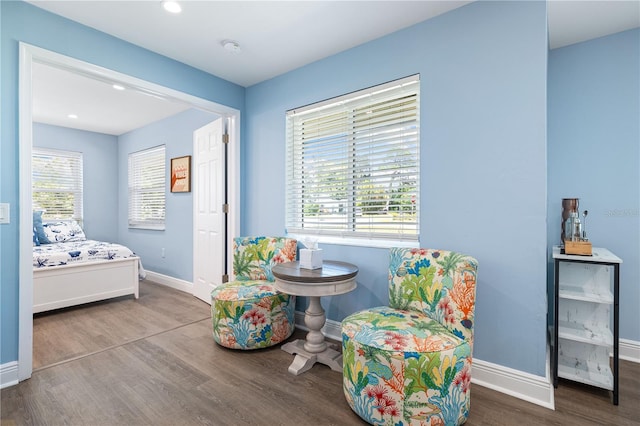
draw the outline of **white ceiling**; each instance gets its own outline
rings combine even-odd
[[[586,0],[550,0],[548,6],[548,25],[549,47],[553,49],[604,36],[635,28],[640,27],[640,0]]]
[[[36,0],[29,3],[194,67],[245,87],[249,86],[468,4],[471,1],[397,1],[389,0],[327,1],[182,1],[183,12],[175,16],[163,10],[159,0],[130,1],[74,1]],[[171,104],[129,91],[117,92],[103,82],[98,82],[42,65],[34,74],[34,121],[118,135],[185,109],[187,105]],[[549,44],[552,49],[640,26],[640,0],[624,1],[566,1],[552,0],[549,5]],[[231,53],[223,48],[222,40],[234,40],[240,44],[241,53]],[[66,115],[73,112],[80,117],[70,123]],[[98,110],[97,107],[108,108],[114,102],[115,108]],[[136,114],[145,111],[146,117]],[[128,96],[125,102],[120,96]]]
[[[113,82],[96,79],[39,63],[34,63],[32,85],[33,94],[32,107],[33,120],[37,122],[113,135],[120,135],[176,114],[189,108],[187,104],[159,98],[130,88],[121,91],[115,90],[112,86]],[[69,118],[68,114],[76,114],[78,118]]]

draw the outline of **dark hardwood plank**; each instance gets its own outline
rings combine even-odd
[[[297,377],[286,371],[294,358],[277,347],[254,351],[234,351],[216,345],[211,335],[211,323],[208,305],[184,293],[156,285],[144,283],[139,301],[125,298],[107,303],[100,303],[41,316],[43,329],[53,336],[43,344],[43,352],[56,353],[61,361],[36,370],[31,379],[1,391],[0,413],[2,425],[230,425],[365,425],[348,407],[342,392],[341,375],[320,364]],[[640,364],[620,361],[620,405],[611,404],[610,392],[562,380],[555,394],[556,407],[554,411],[472,384],[471,413],[467,425],[560,425],[565,426],[614,425],[640,425]],[[305,332],[298,330],[291,339],[304,337]],[[69,333],[79,340],[71,343]],[[61,349],[45,345],[60,345]]]

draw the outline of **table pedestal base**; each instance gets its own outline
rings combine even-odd
[[[282,345],[281,349],[295,356],[293,363],[288,368],[289,373],[297,375],[309,370],[316,363],[321,363],[329,366],[332,370],[342,373],[342,355],[337,349],[342,349],[337,345],[332,346],[326,342],[322,330],[326,322],[326,316],[320,300],[321,296],[333,296],[346,293],[355,289],[357,285],[355,279],[358,270],[356,266],[344,262],[332,261],[324,261],[321,269],[309,270],[299,267],[299,262],[286,262],[273,266],[272,271],[275,278],[275,286],[279,291],[292,295],[308,297],[309,304],[305,312],[304,322],[309,331],[305,339],[301,339]]]
[[[342,354],[328,346],[324,351],[317,353],[310,352],[304,349],[305,340],[299,340],[301,339],[282,345],[281,349],[288,353],[296,355],[294,360],[288,369],[289,373],[298,375],[308,370],[316,363],[321,363],[326,365],[335,371],[342,372]]]

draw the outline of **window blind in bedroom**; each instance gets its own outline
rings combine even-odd
[[[130,228],[137,228],[159,230],[165,230],[165,195],[166,169],[165,146],[163,145],[129,154],[128,165],[128,223]]]
[[[81,223],[83,214],[83,158],[82,153],[78,152],[39,148],[34,147],[32,151],[32,207],[34,211],[44,210],[43,219],[74,219]]]

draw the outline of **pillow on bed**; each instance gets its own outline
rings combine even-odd
[[[73,221],[57,222],[45,223],[43,226],[44,232],[47,238],[50,243],[63,242],[83,241],[86,240],[85,234],[77,222],[74,219]]]
[[[44,231],[43,226],[42,217],[43,211],[39,210],[37,211],[33,211],[33,216],[34,238],[34,245],[38,246],[38,245],[50,243]]]
[[[36,228],[34,225],[33,230],[33,246],[40,246],[40,243],[37,234]]]

